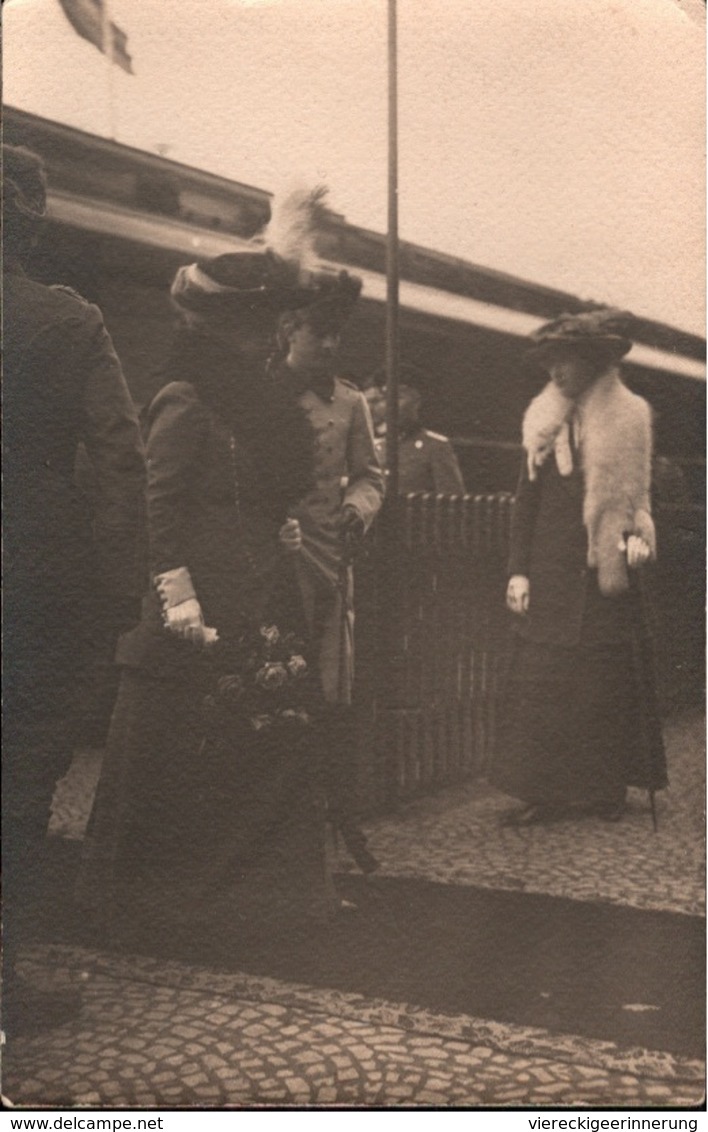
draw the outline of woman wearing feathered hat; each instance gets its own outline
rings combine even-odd
[[[313,237],[322,194],[295,193],[275,210],[270,227],[245,250],[179,269],[171,290],[180,322],[165,369],[165,382],[147,412],[148,489],[147,502],[151,583],[140,626],[122,639],[117,657],[123,673],[105,763],[86,842],[78,899],[118,923],[145,920],[206,917],[219,889],[236,891],[237,907],[323,915],[337,904],[324,859],[324,786],[310,719],[321,698],[314,678],[300,679],[318,666],[295,566],[305,544],[297,506],[316,489],[316,433],[297,384],[283,380],[278,366],[267,366],[274,347],[278,320],[285,310],[324,309],[344,322],[362,286],[345,272],[330,275],[313,267]]]
[[[506,816],[510,824],[525,825],[589,813],[615,821],[624,813],[627,785],[655,791],[666,785],[666,767],[648,644],[649,634],[640,569],[657,554],[650,505],[652,434],[650,406],[623,385],[618,363],[631,347],[628,314],[604,308],[575,315],[563,315],[535,333],[531,353],[552,378],[526,411],[522,431],[524,456],[513,519],[507,605],[517,619],[518,638],[508,685],[505,717],[492,781],[505,792],[522,800],[526,806]]]

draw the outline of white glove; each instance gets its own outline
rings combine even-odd
[[[186,567],[180,567],[155,576],[154,581],[161,602],[163,622],[166,629],[175,635],[199,645],[212,644],[218,639],[216,630],[205,626],[202,610],[193,587],[190,574]]]
[[[651,549],[649,545],[642,537],[635,535],[630,535],[619,544],[619,549],[626,551],[628,569],[637,569],[644,565],[651,557]]]
[[[289,518],[279,531],[279,542],[283,549],[290,553],[298,553],[302,548],[302,531],[298,520],[293,518]]]
[[[506,603],[509,610],[520,615],[524,615],[528,612],[530,595],[530,585],[529,580],[526,576],[520,575],[515,575],[510,578],[507,589],[506,598]]]
[[[191,598],[174,606],[168,608],[163,611],[163,619],[166,629],[178,636],[191,641],[196,644],[204,644],[205,636],[205,625],[200,604],[196,598]]]

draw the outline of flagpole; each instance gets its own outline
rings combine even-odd
[[[107,72],[107,102],[109,134],[111,140],[117,141],[117,125],[114,66],[114,48],[112,26],[108,0],[101,0],[101,16],[102,46]]]
[[[386,253],[387,291],[386,322],[386,454],[387,478],[384,521],[381,528],[380,591],[385,601],[380,630],[386,665],[385,697],[382,711],[384,754],[387,791],[394,800],[397,796],[399,772],[397,763],[400,744],[401,710],[406,698],[406,677],[403,647],[405,632],[402,582],[404,549],[401,538],[401,500],[399,496],[398,372],[399,368],[399,273],[397,95],[397,23],[396,0],[388,0],[388,219]]]
[[[388,477],[388,491],[394,503],[397,499],[399,479],[398,405],[399,333],[399,250],[398,225],[398,150],[397,95],[397,23],[396,0],[388,0],[388,219],[386,264],[387,271],[386,364],[386,450]]]

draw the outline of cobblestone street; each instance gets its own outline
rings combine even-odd
[[[24,973],[44,986],[73,984],[82,991],[81,1015],[56,1029],[8,1041],[2,1091],[12,1105],[28,1108],[81,1106],[98,1108],[303,1106],[614,1108],[687,1108],[702,1104],[706,1084],[703,1058],[555,1029],[437,1010],[412,1002],[240,971],[226,972],[191,963],[43,941],[23,956]],[[671,787],[659,804],[659,832],[654,834],[644,798],[635,796],[627,819],[613,828],[591,820],[519,833],[499,828],[498,816],[509,802],[476,783],[406,806],[398,814],[369,823],[371,846],[381,859],[384,878],[403,877],[450,886],[547,894],[585,902],[673,913],[683,925],[702,916],[704,898],[702,815],[703,719],[692,715],[667,726]],[[67,837],[80,837],[97,771],[96,757],[84,752],[57,795],[52,832]],[[660,1008],[638,1001],[623,1008],[639,1013]],[[504,978],[491,959],[488,979]]]

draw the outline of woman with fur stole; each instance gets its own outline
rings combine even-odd
[[[524,455],[513,516],[507,605],[516,618],[516,637],[507,690],[507,702],[493,784],[526,804],[505,817],[510,824],[527,825],[590,812],[612,822],[622,818],[628,785],[656,791],[668,783],[651,661],[648,625],[640,569],[656,555],[655,531],[650,511],[652,435],[650,406],[624,386],[617,362],[632,346],[622,330],[628,316],[604,308],[578,315],[565,315],[537,330],[531,352],[552,378],[530,405],[522,422]]]
[[[140,624],[120,640],[117,659],[122,675],[100,782],[87,833],[77,896],[109,936],[172,937],[175,925],[237,918],[242,930],[275,921],[320,921],[339,907],[327,868],[325,848],[325,795],[313,720],[319,700],[306,673],[317,671],[294,565],[304,537],[292,508],[314,488],[316,435],[294,388],[268,367],[281,312],[326,302],[346,319],[361,282],[308,268],[306,234],[297,203],[287,242],[266,235],[249,248],[179,269],[171,292],[180,320],[164,371],[164,383],[147,410],[149,587]],[[292,702],[281,698],[293,684]]]

